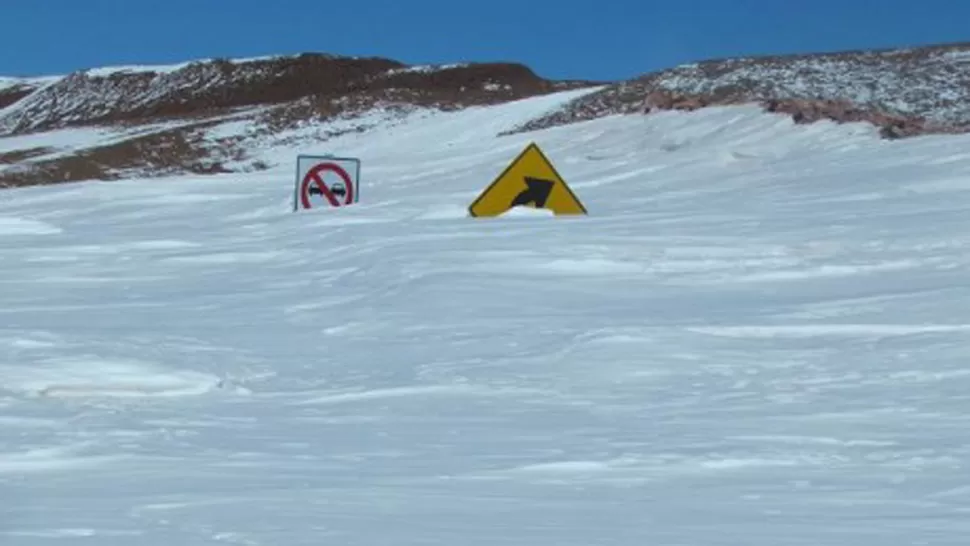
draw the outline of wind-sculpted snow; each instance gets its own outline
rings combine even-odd
[[[362,158],[361,203],[349,209],[291,212],[294,148],[269,144],[254,155],[277,166],[260,173],[122,181],[6,190],[0,211],[0,499],[0,543],[11,546],[86,543],[102,546],[383,544],[616,546],[649,545],[760,546],[963,545],[970,531],[967,343],[970,251],[970,141],[961,136],[884,141],[870,125],[801,124],[745,106],[611,118],[503,138],[493,136],[577,98],[573,92],[486,108],[411,117],[378,132],[337,135],[320,150]],[[517,213],[493,219],[468,219],[465,207],[532,139],[538,143],[589,210],[586,218]]]

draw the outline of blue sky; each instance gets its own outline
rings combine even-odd
[[[473,61],[522,61],[543,76],[555,78],[619,79],[686,62],[714,57],[917,45],[927,43],[970,41],[970,3],[965,0],[811,0],[700,0],[652,2],[648,0],[553,1],[539,0],[438,1],[368,0],[334,2],[321,0],[4,0],[0,29],[0,76],[58,74],[84,68],[120,64],[155,64],[210,57],[238,57],[310,51],[395,58],[407,63]]]

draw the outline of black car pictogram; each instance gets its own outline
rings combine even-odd
[[[336,196],[340,196],[342,197],[346,196],[346,189],[343,183],[339,182],[335,182],[330,189],[331,193]],[[309,189],[309,195],[322,195],[322,191],[318,185],[311,185]]]

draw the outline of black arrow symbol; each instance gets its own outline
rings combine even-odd
[[[527,188],[514,198],[510,206],[511,207],[522,205],[534,204],[538,208],[543,208],[547,201],[556,182],[548,180],[535,178],[526,176],[524,178]]]

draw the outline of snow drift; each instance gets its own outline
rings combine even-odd
[[[255,544],[752,545],[962,544],[969,533],[967,370],[970,141],[962,136],[883,140],[871,124],[797,124],[752,105],[603,118],[524,134],[495,135],[565,106],[589,90],[577,90],[459,111],[398,113],[375,132],[340,132],[339,121],[262,138],[250,135],[245,120],[210,129],[245,142],[249,155],[269,166],[261,171],[7,189],[0,201],[0,486],[0,536],[4,545],[34,546],[62,539],[102,545]],[[539,143],[590,212],[572,220],[519,213],[482,222],[468,217],[464,207],[530,141]],[[298,152],[351,154],[362,159],[361,203],[352,207],[291,213],[293,162]],[[49,146],[78,148],[103,136],[66,132]],[[328,129],[337,135],[315,145],[315,133]]]

